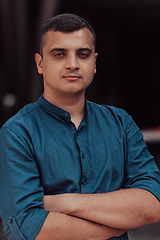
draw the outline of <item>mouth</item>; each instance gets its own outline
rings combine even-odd
[[[81,76],[79,75],[65,75],[62,77],[70,81],[75,81],[81,78]]]

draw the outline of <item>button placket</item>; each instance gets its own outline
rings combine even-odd
[[[83,131],[81,128],[80,130],[76,132],[75,136],[76,142],[79,148],[79,158],[81,162],[82,171],[80,183],[81,187],[81,193],[86,193],[88,192],[89,184],[88,186],[89,174],[89,162],[87,153],[86,140],[84,136],[83,135]]]

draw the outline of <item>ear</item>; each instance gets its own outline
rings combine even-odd
[[[95,67],[94,74],[95,74],[97,70],[96,69],[96,62],[98,54],[99,53],[95,53]]]
[[[39,53],[36,53],[35,56],[35,63],[36,61],[37,70],[39,74],[43,74],[42,67],[42,60],[43,62],[42,57]]]

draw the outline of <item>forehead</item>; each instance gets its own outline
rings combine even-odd
[[[47,48],[51,48],[58,47],[56,48],[74,49],[78,48],[77,49],[81,48],[86,47],[93,49],[94,49],[93,41],[93,37],[89,30],[87,28],[83,28],[83,29],[69,33],[65,33],[58,31],[48,31],[45,37],[45,42],[44,49]]]

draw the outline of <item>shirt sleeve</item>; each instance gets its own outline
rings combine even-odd
[[[127,126],[125,130],[126,142],[126,146],[125,153],[126,151],[125,162],[125,177],[124,188],[141,188],[149,191],[156,196],[159,200],[160,202],[160,182],[159,171],[157,166],[152,155],[148,152],[147,147],[143,138],[143,135],[133,120],[131,116],[127,115]]]
[[[31,149],[31,144],[21,135],[17,131],[13,130],[3,127],[0,131],[0,188],[0,215],[2,219],[3,223],[4,230],[6,237],[10,240],[16,239],[17,240],[22,240],[26,239],[31,240],[35,239],[39,232],[48,214],[48,212],[42,207],[43,203],[43,189],[40,183],[39,171],[34,157],[33,149]]]

